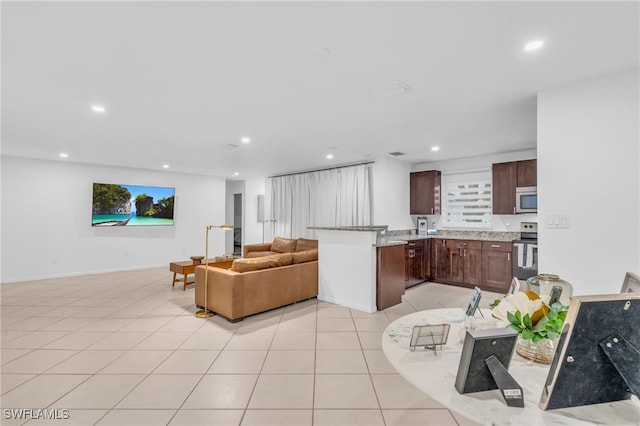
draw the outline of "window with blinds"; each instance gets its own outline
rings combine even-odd
[[[443,211],[444,224],[448,227],[465,228],[491,228],[492,216],[492,189],[490,180],[484,180],[465,183],[463,182],[448,183],[445,187]]]

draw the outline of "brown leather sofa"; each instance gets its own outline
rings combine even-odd
[[[208,274],[207,283],[207,309],[224,317],[233,322],[238,321],[247,316],[315,297],[318,293],[318,275],[317,240],[299,239],[285,239],[276,237],[272,243],[251,245],[244,246],[244,258],[234,260],[231,269],[223,269],[210,266],[197,266],[195,273],[195,301],[197,306],[205,307],[204,291],[205,273]]]

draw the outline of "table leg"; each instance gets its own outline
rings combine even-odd
[[[188,274],[185,274],[184,277],[184,282],[183,291],[186,291],[186,289],[188,281]]]
[[[172,287],[174,287],[176,280],[176,275],[177,275],[175,271],[173,274],[173,278]]]

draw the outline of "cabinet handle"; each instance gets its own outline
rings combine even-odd
[[[491,247],[496,248],[500,248],[500,245],[498,244],[492,244]]]
[[[512,253],[508,253],[508,261],[512,260],[510,258],[510,254]]]
[[[513,210],[513,214],[516,214],[516,208],[514,205]]]
[[[432,206],[431,211],[432,216],[434,213],[434,209]]]

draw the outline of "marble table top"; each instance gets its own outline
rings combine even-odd
[[[637,398],[625,401],[544,411],[537,406],[550,367],[528,361],[515,354],[508,371],[522,387],[524,392],[525,408],[508,407],[503,400],[499,390],[462,394],[458,393],[454,386],[463,344],[465,314],[462,309],[438,309],[416,312],[398,319],[390,324],[385,330],[382,337],[382,347],[384,354],[397,371],[406,379],[430,397],[448,408],[481,424],[502,425],[583,425],[595,424],[640,425],[640,404]],[[413,352],[408,349],[414,324],[451,324],[447,342],[435,355],[433,351],[418,348]],[[489,311],[483,310],[485,317],[490,316]]]

